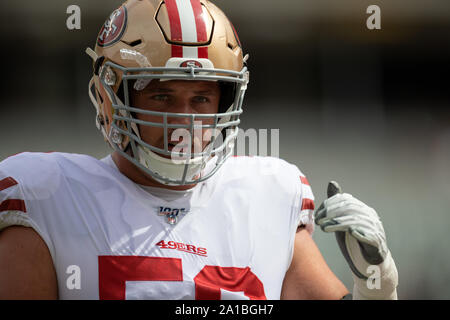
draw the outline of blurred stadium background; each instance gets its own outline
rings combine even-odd
[[[376,208],[384,223],[389,245],[398,267],[400,282],[398,292],[400,299],[450,299],[450,94],[448,77],[450,69],[450,4],[448,0],[400,0],[396,1],[334,0],[215,0],[237,27],[245,51],[250,54],[251,84],[248,91],[242,128],[280,128],[280,157],[297,165],[307,176],[315,193],[317,207],[324,199],[328,180],[338,180],[343,189]],[[2,74],[0,117],[0,159],[22,151],[57,151],[89,154],[100,158],[110,152],[95,126],[93,109],[86,93],[91,71],[91,61],[84,53],[85,47],[94,45],[97,33],[105,20],[122,1],[54,0],[1,0],[0,5],[0,23]],[[351,291],[352,283],[350,272],[333,236],[316,229],[314,238],[330,267]],[[366,25],[366,8],[373,3],[381,7],[381,30],[367,30]],[[81,8],[81,30],[66,29],[66,8],[73,3]]]

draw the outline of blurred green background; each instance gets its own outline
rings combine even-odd
[[[250,54],[251,78],[241,128],[280,128],[280,157],[298,166],[309,179],[316,197],[316,208],[325,199],[327,181],[336,180],[347,191],[376,209],[383,221],[389,244],[399,272],[399,299],[450,299],[450,100],[449,80],[450,62],[450,2],[446,0],[400,0],[396,1],[334,0],[216,0],[216,4],[225,11],[237,29],[246,52]],[[122,1],[54,0],[2,0],[0,4],[0,23],[2,75],[0,114],[0,159],[22,151],[57,151],[89,154],[101,158],[110,151],[95,126],[93,109],[87,96],[87,87],[91,72],[91,61],[84,53],[85,47],[94,45],[97,33],[105,20]],[[351,291],[353,286],[350,271],[335,242],[334,236],[316,229],[314,238],[330,267]],[[381,30],[368,30],[366,26],[366,8],[374,4],[381,8]],[[81,30],[66,29],[67,7],[73,3],[81,8]]]

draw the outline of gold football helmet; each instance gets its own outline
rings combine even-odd
[[[122,155],[156,180],[166,185],[183,185],[197,183],[205,180],[212,176],[232,153],[237,135],[243,100],[249,78],[249,74],[239,39],[233,26],[223,12],[208,0],[129,0],[113,12],[100,30],[94,51],[88,47],[86,51],[94,61],[93,66],[93,76],[89,84],[89,94],[97,112],[96,118],[97,126],[111,146]],[[221,90],[221,99],[218,114],[182,114],[144,110],[130,104],[130,88],[141,91],[153,78],[161,81],[184,80],[218,81]],[[169,134],[174,128],[188,130],[192,137],[193,130],[204,129],[213,130],[211,140],[206,148],[198,152],[191,152],[190,148],[185,152],[178,152],[175,157],[174,152],[168,149]],[[142,140],[138,128],[143,125],[164,128],[164,148],[151,145]],[[138,112],[160,117],[160,122],[147,122],[136,119]],[[172,124],[167,121],[168,117],[189,118],[188,124]],[[213,125],[198,124],[206,119],[213,120]]]

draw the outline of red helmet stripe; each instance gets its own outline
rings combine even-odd
[[[203,10],[202,6],[199,0],[191,0],[191,4],[194,12],[195,20],[197,31],[197,41],[200,42],[205,42],[208,40],[207,37],[207,32],[206,25],[204,17]],[[208,57],[208,47],[199,47],[198,50],[198,58],[203,58],[207,59]]]
[[[197,41],[200,42],[205,42],[207,41],[207,37],[206,24],[204,19],[203,10],[201,4],[199,0],[191,0],[191,3],[194,14],[197,31]]]
[[[176,0],[166,0],[165,2],[169,20],[170,26],[170,30],[171,34],[170,37],[172,41],[182,41],[182,33],[180,17],[178,10],[177,3],[176,5]],[[183,51],[181,46],[172,45],[172,57],[183,57]]]
[[[171,46],[172,52],[172,57],[183,57],[183,47],[178,45],[173,45]]]
[[[191,43],[207,41],[207,30],[202,6],[200,0],[167,0],[165,1],[169,19],[171,34],[171,40]],[[193,47],[172,45],[172,57],[208,58],[208,47],[201,47],[197,48]]]
[[[201,58],[208,59],[208,47],[199,47],[198,50],[198,58]]]
[[[167,0],[165,1],[169,19],[170,25],[171,36],[170,36],[172,41],[182,41],[182,33],[180,17],[178,10],[177,3],[176,5],[176,0]]]

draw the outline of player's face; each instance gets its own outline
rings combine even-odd
[[[212,114],[217,113],[220,99],[220,89],[217,82],[205,81],[194,81],[180,80],[166,81],[152,80],[145,89],[138,91],[133,90],[131,96],[131,102],[132,106],[147,110],[159,112],[191,114]],[[139,130],[142,138],[146,143],[159,148],[164,149],[164,129],[152,126],[140,125]],[[137,114],[136,117],[140,120],[156,123],[163,123],[163,117],[143,114]],[[170,124],[177,124],[190,125],[191,120],[187,117],[170,117],[169,114],[166,121]],[[194,152],[194,143],[196,150],[204,150],[210,139],[204,138],[200,141],[194,137],[191,151]],[[168,142],[169,151],[182,141],[172,139],[172,132],[177,129],[168,129]],[[194,121],[201,121],[201,125],[207,125],[214,124],[214,118],[211,117],[206,119],[197,119]],[[201,137],[209,136],[203,129]]]

